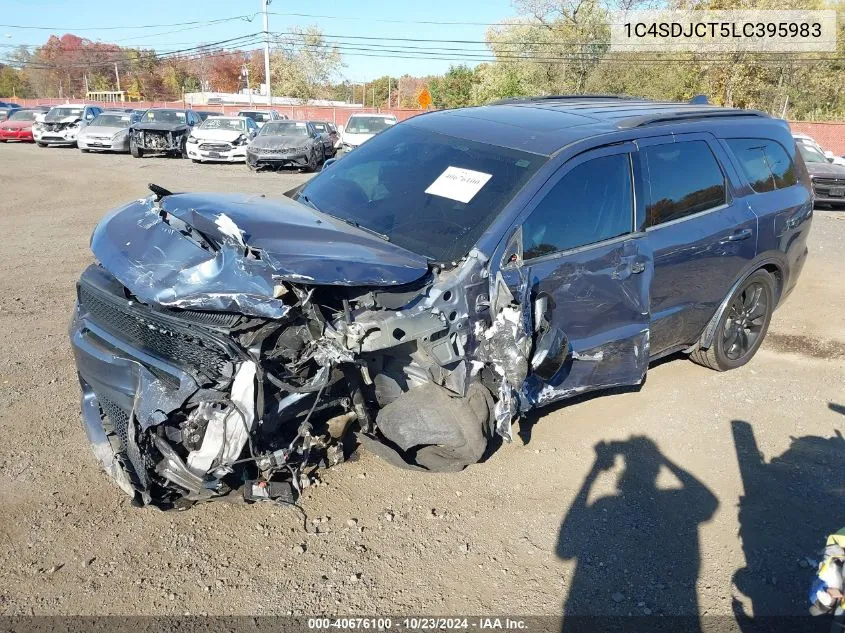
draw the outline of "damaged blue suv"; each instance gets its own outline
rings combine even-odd
[[[786,123],[757,112],[688,104],[583,96],[516,100],[482,107],[427,113],[392,127],[279,200],[243,195],[175,193],[151,184],[152,195],[111,212],[95,229],[90,245],[97,262],[82,273],[70,332],[81,386],[84,427],[105,469],[138,504],[178,508],[240,490],[247,500],[291,501],[317,467],[339,463],[357,441],[397,465],[433,471],[458,470],[481,459],[495,433],[509,440],[512,421],[529,410],[588,391],[643,382],[650,362],[681,350],[697,363],[722,372],[750,361],[764,339],[773,311],[793,289],[805,260],[813,211],[809,180]]]

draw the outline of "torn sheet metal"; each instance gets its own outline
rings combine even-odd
[[[521,306],[514,304],[503,308],[495,318],[493,324],[481,333],[476,352],[477,359],[490,363],[513,385],[521,385],[528,373],[529,359],[532,343],[531,338],[525,331]]]
[[[288,309],[278,296],[280,280],[329,285],[393,286],[410,283],[429,272],[426,259],[288,199],[273,201],[257,196],[212,194],[173,194],[157,202],[150,198],[128,204],[104,219],[95,229],[91,242],[92,251],[101,264],[143,302],[179,308],[229,312],[269,318],[282,318]]]

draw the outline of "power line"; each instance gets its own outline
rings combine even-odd
[[[0,24],[0,27],[28,30],[70,31],[94,31],[117,30],[130,30],[156,28],[166,28],[179,26],[198,25],[202,26],[207,25],[211,25],[243,19],[250,21],[258,14],[254,13],[250,14],[202,21],[194,21],[166,24],[142,25],[117,26],[95,27],[74,27],[70,29],[67,27],[18,25],[6,24]]]

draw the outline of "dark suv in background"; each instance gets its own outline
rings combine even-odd
[[[679,350],[713,370],[729,370],[750,361],[766,335],[772,313],[794,287],[805,261],[812,213],[808,176],[786,123],[758,112],[604,97],[550,97],[428,113],[392,126],[279,201],[245,195],[171,193],[162,187],[108,215],[95,230],[90,244],[97,262],[82,273],[71,334],[82,391],[83,417],[89,438],[105,468],[137,502],[177,508],[243,487],[245,498],[290,500],[310,467],[342,461],[347,433],[395,464],[426,470],[458,470],[481,459],[494,433],[509,440],[512,420],[534,408],[589,391],[643,382],[650,362]]]

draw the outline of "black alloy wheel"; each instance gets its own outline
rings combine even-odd
[[[773,277],[764,270],[758,270],[751,274],[736,290],[731,297],[716,327],[711,345],[706,349],[699,347],[690,354],[690,358],[696,363],[718,371],[724,371],[740,367],[749,361],[759,348],[767,332],[775,305],[775,285]]]

